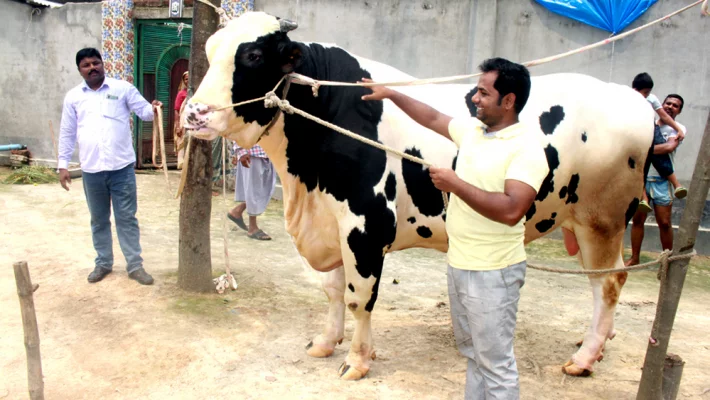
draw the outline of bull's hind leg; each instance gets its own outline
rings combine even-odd
[[[317,357],[327,357],[333,354],[336,344],[342,343],[344,332],[344,315],[345,305],[344,300],[345,280],[344,269],[342,266],[330,271],[322,274],[322,287],[328,298],[329,302],[329,307],[328,318],[323,333],[319,335],[310,342],[306,348],[308,356]]]
[[[592,287],[594,307],[592,322],[579,349],[563,367],[563,371],[567,374],[577,376],[587,376],[592,373],[594,363],[602,358],[606,340],[614,337],[614,315],[621,289],[626,280],[627,272],[622,272],[597,276],[590,276],[589,280]],[[579,259],[585,269],[597,269],[622,268],[624,265],[620,250],[622,245],[623,231],[610,233],[610,230],[594,229],[577,226],[575,232],[580,248]]]

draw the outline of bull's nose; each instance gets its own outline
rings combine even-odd
[[[210,108],[208,105],[197,103],[188,103],[185,110],[185,121],[184,126],[189,128],[198,129],[206,126],[210,121]]]

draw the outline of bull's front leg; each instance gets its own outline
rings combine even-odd
[[[375,353],[371,328],[371,316],[378,294],[378,289],[384,258],[384,253],[388,246],[383,247],[371,241],[366,234],[355,228],[346,240],[341,241],[345,273],[346,288],[344,297],[346,306],[353,314],[355,321],[355,325],[350,350],[338,373],[343,380],[357,380],[363,378],[368,372],[372,362],[375,358]]]
[[[336,344],[342,343],[344,332],[344,315],[345,305],[344,300],[345,280],[344,269],[342,266],[330,271],[322,274],[322,287],[328,298],[329,302],[329,309],[324,331],[310,342],[306,347],[308,355],[312,357],[327,357],[333,354]]]

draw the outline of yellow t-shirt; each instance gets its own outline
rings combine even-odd
[[[455,171],[459,177],[471,185],[489,192],[504,192],[505,180],[512,179],[526,183],[538,191],[549,170],[543,147],[533,131],[520,122],[495,133],[485,133],[485,126],[476,118],[454,118],[449,125],[449,133],[459,150]],[[449,239],[448,262],[453,267],[466,270],[495,270],[526,260],[524,245],[524,216],[516,225],[511,227],[487,218],[472,209],[462,200],[452,193],[445,222]]]

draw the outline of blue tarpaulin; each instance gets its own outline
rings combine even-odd
[[[535,0],[540,4],[549,10],[556,13],[604,30],[617,34],[632,22],[652,6],[658,0]]]

